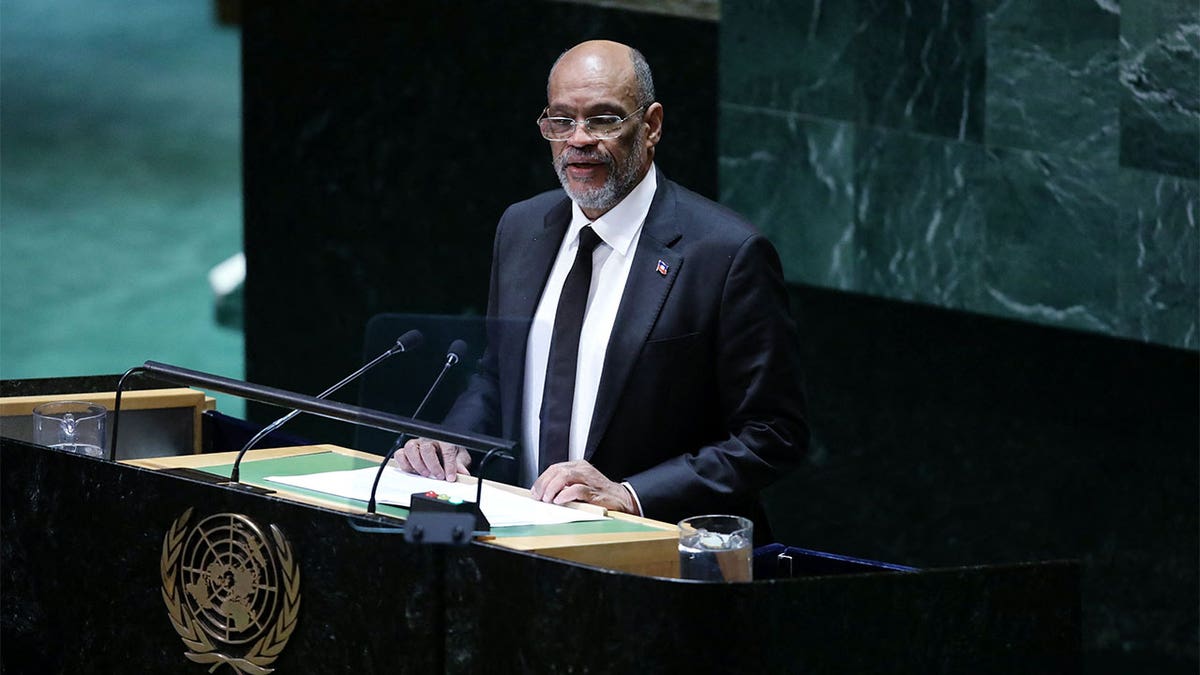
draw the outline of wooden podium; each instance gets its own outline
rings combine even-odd
[[[1080,668],[1079,569],[1073,561],[765,580],[735,584],[701,583],[674,579],[674,528],[643,519],[616,517],[606,529],[587,523],[506,534],[460,546],[407,544],[395,531],[359,517],[365,505],[288,489],[264,495],[166,473],[160,469],[183,466],[214,469],[230,464],[229,455],[192,455],[113,462],[80,456],[0,437],[0,510],[2,514],[0,668],[5,672],[96,672],[204,673],[211,668],[240,673],[713,672],[894,673],[1077,673]],[[252,452],[242,470],[247,481],[271,461],[330,462],[352,466],[368,458],[331,445]]]
[[[611,521],[577,523],[555,526],[496,528],[493,535],[482,540],[510,550],[542,554],[549,557],[620,571],[653,576],[678,577],[677,529],[674,525],[614,512],[607,514]],[[241,466],[242,482],[273,490],[276,497],[355,515],[364,514],[364,502],[267,482],[265,476],[275,474],[291,474],[358,469],[377,466],[381,458],[376,455],[330,445],[312,446],[248,451]],[[155,470],[184,468],[212,470],[215,475],[227,476],[237,453],[224,453],[129,460],[125,464]],[[382,514],[403,518],[408,514],[406,509],[384,505],[379,509]],[[487,481],[493,487],[528,497],[528,490]],[[475,485],[475,477],[462,477],[464,483]],[[591,510],[596,507],[575,506]]]

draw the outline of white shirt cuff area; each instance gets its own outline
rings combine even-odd
[[[636,513],[633,515],[642,516],[643,514],[642,506],[636,492],[630,483],[626,481],[621,483],[629,492],[632,495]]]

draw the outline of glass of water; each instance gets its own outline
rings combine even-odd
[[[731,515],[703,515],[685,519],[679,522],[680,538],[678,547],[681,578],[686,579],[723,582],[752,581],[752,559],[753,523],[748,519]]]
[[[53,448],[100,458],[105,457],[106,438],[105,434],[107,410],[102,406],[93,403],[78,401],[62,401],[38,405],[33,411],[35,443]]]

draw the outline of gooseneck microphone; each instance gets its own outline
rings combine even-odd
[[[461,354],[465,353],[468,347],[462,339],[455,339],[448,348],[444,365],[411,417],[416,420],[431,396],[441,382],[448,371],[461,360]],[[376,494],[383,473],[388,463],[398,449],[402,447],[409,438],[409,434],[402,434],[391,447],[380,464],[371,489],[367,512],[372,514],[376,512]]]
[[[424,335],[416,329],[408,331],[399,337],[394,345],[366,364],[314,398],[324,399],[347,384],[356,379],[374,367],[394,354],[411,351],[420,347],[424,341]],[[265,427],[251,438],[240,450],[233,465],[230,476],[229,483],[238,485],[240,476],[240,464],[246,452],[266,436],[282,426],[301,412],[299,409],[294,409]]]

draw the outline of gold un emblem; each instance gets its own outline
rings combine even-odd
[[[295,629],[300,601],[300,574],[290,546],[278,527],[271,525],[269,539],[255,522],[240,514],[221,513],[204,519],[189,529],[187,524],[193,510],[189,508],[173,524],[164,537],[160,566],[163,598],[174,628],[188,649],[184,656],[197,663],[212,664],[211,673],[222,664],[229,664],[236,672],[251,675],[267,675]]]

